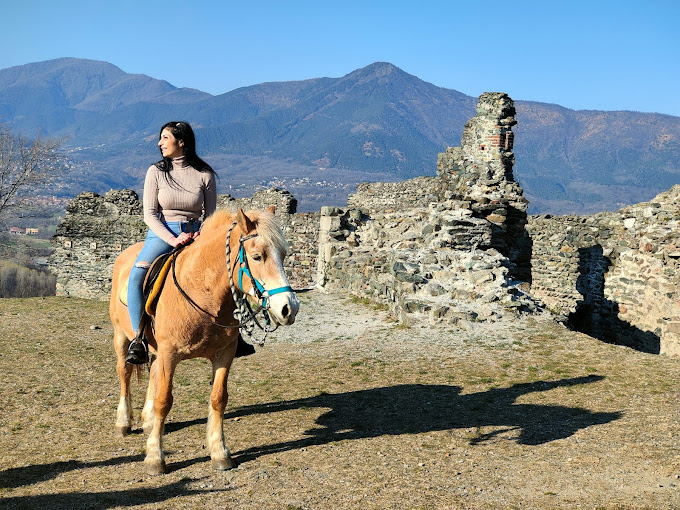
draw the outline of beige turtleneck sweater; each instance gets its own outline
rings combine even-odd
[[[167,222],[186,221],[199,218],[204,210],[204,219],[211,215],[216,209],[216,185],[214,173],[208,172],[201,172],[188,165],[184,157],[172,159],[173,168],[168,179],[165,174],[154,165],[150,166],[146,175],[143,195],[144,221],[157,236],[168,243],[176,236],[163,225],[162,219]]]

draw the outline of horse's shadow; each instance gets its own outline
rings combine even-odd
[[[333,394],[323,393],[313,397],[241,407],[226,414],[225,419],[307,408],[327,409],[310,428],[300,431],[297,439],[254,447],[234,453],[236,462],[247,462],[263,455],[330,443],[335,441],[468,428],[494,427],[484,433],[471,433],[468,441],[472,446],[502,436],[520,444],[537,445],[570,436],[580,429],[611,422],[622,415],[618,412],[593,412],[583,408],[554,405],[519,404],[515,401],[523,395],[563,387],[589,384],[602,380],[602,376],[586,376],[559,380],[517,384],[507,388],[498,388],[476,393],[462,394],[459,386],[408,384]],[[190,488],[185,479],[157,489],[136,489],[89,494],[82,492],[52,494],[2,499],[13,508],[72,508],[74,503],[83,508],[103,508],[143,504],[158,504],[172,497],[204,492]],[[143,461],[143,454],[93,462],[68,461],[0,470],[0,489],[18,487],[50,479],[66,471]],[[205,423],[205,418],[190,421],[167,423],[166,434],[191,426]],[[173,471],[206,459],[201,458],[170,466]]]
[[[144,455],[130,455],[101,461],[85,462],[75,460],[54,462],[45,464],[38,464],[15,468],[11,468],[0,471],[0,489],[14,488],[51,479],[60,474],[69,471],[106,466],[114,466],[144,460]]]
[[[56,510],[87,509],[98,509],[129,507],[136,507],[140,505],[151,505],[155,508],[163,508],[165,502],[174,498],[196,494],[205,494],[209,492],[225,492],[221,489],[193,489],[188,485],[196,480],[184,479],[158,487],[145,486],[131,489],[115,491],[51,493],[37,495],[0,498],[0,507],[18,510],[33,510],[37,508],[48,508]]]
[[[36,508],[64,509],[83,508],[101,509],[116,507],[135,506],[145,504],[159,505],[172,498],[215,491],[216,490],[193,489],[187,485],[195,480],[183,479],[178,481],[155,488],[144,487],[98,492],[78,492],[50,493],[26,496],[0,497],[0,508],[7,508],[32,510]],[[0,490],[25,486],[52,479],[65,472],[107,466],[123,465],[143,461],[145,455],[131,455],[93,462],[84,462],[74,460],[32,465],[16,468],[11,468],[0,471]]]
[[[262,455],[291,450],[309,446],[327,444],[335,441],[368,438],[386,435],[415,434],[434,431],[490,426],[498,428],[484,434],[473,434],[468,443],[474,445],[487,441],[500,434],[508,433],[512,440],[520,444],[536,445],[568,437],[581,429],[614,421],[622,415],[618,412],[594,412],[581,408],[554,405],[516,404],[517,398],[526,394],[560,387],[582,385],[601,381],[603,377],[594,375],[560,380],[517,384],[507,388],[492,389],[478,393],[462,394],[459,386],[407,384],[334,394],[324,393],[314,397],[242,407],[226,414],[225,419],[305,408],[329,409],[317,418],[314,425],[303,432],[299,439],[254,447],[235,453],[235,460],[242,462],[252,460]],[[176,422],[165,431],[170,432],[198,422]]]

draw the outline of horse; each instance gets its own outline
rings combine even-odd
[[[172,385],[174,371],[179,361],[199,357],[208,358],[212,362],[213,382],[207,421],[207,445],[213,468],[220,470],[232,469],[236,465],[224,441],[223,418],[228,399],[227,384],[230,369],[236,350],[240,323],[234,316],[234,309],[244,310],[244,303],[248,296],[262,306],[267,320],[276,326],[293,324],[299,308],[299,302],[289,283],[282,266],[288,247],[280,227],[274,218],[274,207],[265,211],[250,211],[245,214],[241,208],[236,214],[221,209],[212,214],[204,223],[196,240],[174,255],[173,282],[169,276],[158,297],[152,324],[146,328],[150,357],[149,383],[141,416],[144,430],[148,435],[144,465],[148,474],[161,474],[167,472],[162,440],[166,418],[173,404]],[[118,298],[143,243],[138,243],[121,252],[114,263],[109,312],[114,331],[114,346],[117,356],[117,371],[120,381],[120,399],[116,414],[115,435],[123,437],[131,432],[133,415],[131,403],[130,380],[134,366],[125,362],[126,353],[134,333],[127,308]]]

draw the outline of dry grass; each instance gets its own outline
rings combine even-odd
[[[106,303],[60,298],[0,300],[0,508],[177,508],[282,509],[489,508],[680,508],[679,361],[605,344],[550,323],[531,319],[512,325],[480,326],[471,331],[424,327],[397,328],[382,311],[357,301],[311,293],[302,296],[302,310],[296,325],[278,331],[256,355],[237,361],[230,377],[230,399],[225,422],[226,439],[240,467],[228,472],[213,472],[203,446],[210,375],[208,362],[200,360],[181,363],[175,381],[175,403],[167,426],[165,444],[170,474],[147,478],[142,469],[145,436],[139,431],[124,439],[113,438],[113,422],[119,394]],[[137,415],[142,404],[143,381],[135,395]]]

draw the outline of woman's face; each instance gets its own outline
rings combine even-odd
[[[184,155],[183,142],[176,139],[170,129],[166,128],[161,133],[158,145],[161,151],[163,157],[170,158],[176,158]]]

